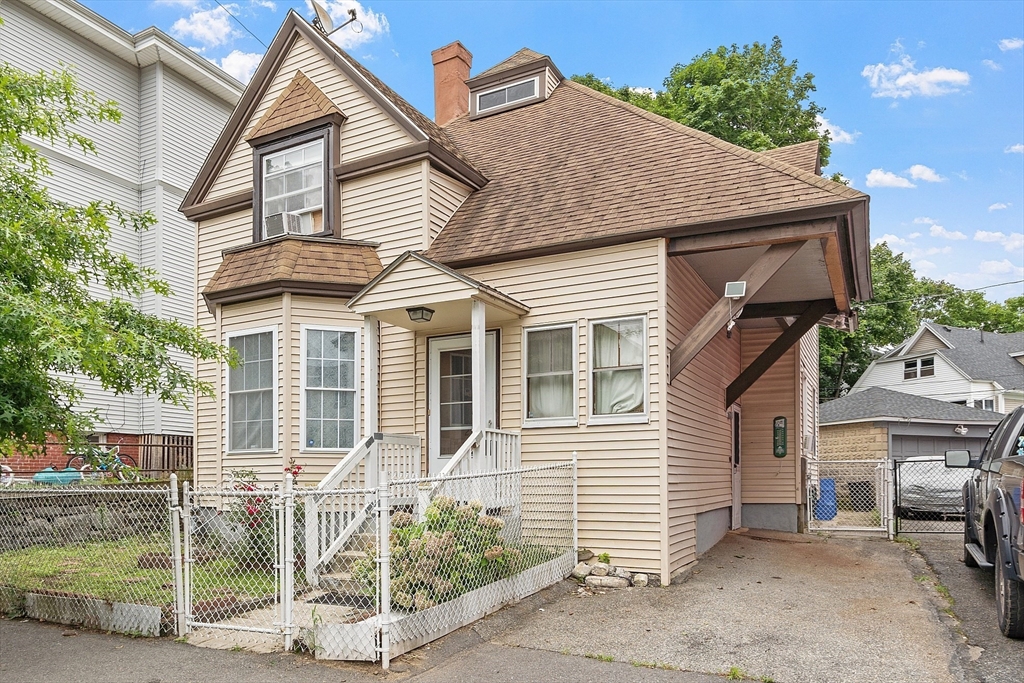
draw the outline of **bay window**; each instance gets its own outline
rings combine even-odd
[[[228,367],[228,450],[233,452],[246,451],[276,451],[276,343],[274,330],[257,330],[228,335],[228,347],[235,351],[240,362],[238,367]]]
[[[359,334],[355,329],[303,327],[302,394],[302,450],[347,450],[352,448],[358,438]]]

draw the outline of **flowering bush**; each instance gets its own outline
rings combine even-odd
[[[242,547],[235,551],[240,555],[238,562],[243,569],[273,569],[276,563],[277,553],[276,523],[272,500],[268,497],[255,495],[235,499],[231,508],[231,520],[239,525],[243,532]],[[261,489],[256,473],[251,470],[232,471],[233,486],[235,490],[257,494]],[[293,515],[296,529],[302,529],[303,510],[301,505],[296,505]],[[290,473],[296,478],[303,468],[292,460],[284,469],[284,473]]]
[[[502,538],[503,520],[482,514],[482,504],[476,501],[460,505],[452,498],[439,495],[425,511],[425,521],[416,523],[410,513],[399,511],[392,513],[390,542],[391,560],[391,599],[393,607],[416,610],[426,609],[550,559],[552,554],[541,547],[509,543]],[[376,566],[376,548],[369,548],[366,557],[359,560],[352,567],[353,575],[362,585],[366,594],[373,595],[377,589]]]

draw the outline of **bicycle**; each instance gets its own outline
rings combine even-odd
[[[122,481],[131,482],[139,482],[140,478],[136,462],[130,455],[119,453],[119,446],[115,445],[107,450],[101,447],[90,448],[85,454],[77,453],[73,454],[67,462],[66,467],[77,470],[83,473],[83,477],[88,475],[96,477],[109,476],[114,476]]]

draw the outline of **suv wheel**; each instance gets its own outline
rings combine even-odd
[[[997,606],[997,617],[1000,630],[1007,637],[1019,639],[1024,639],[1024,583],[1011,580],[1005,576],[1004,566],[1009,559],[1004,557],[1002,545],[997,542],[997,552],[994,575]]]
[[[971,568],[976,568],[979,566],[971,553],[967,549],[967,545],[972,542],[969,535],[967,526],[967,522],[965,519],[963,537],[963,561],[966,567]]]

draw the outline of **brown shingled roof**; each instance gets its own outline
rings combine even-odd
[[[203,291],[203,295],[210,301],[229,299],[235,301],[259,297],[242,295],[268,295],[297,286],[312,293],[318,290],[325,294],[336,292],[340,295],[352,296],[381,272],[382,267],[373,244],[331,239],[287,236],[224,252],[222,263]]]
[[[816,174],[820,173],[819,141],[815,139],[762,152],[762,154],[789,164],[807,172]]]
[[[614,241],[707,223],[866,200],[866,195],[760,153],[749,151],[572,82],[564,80],[546,101],[480,119],[459,118],[445,127],[449,135],[474,161],[491,182],[466,200],[426,252],[427,257],[451,265],[460,265],[607,240]]]
[[[345,116],[328,97],[300,71],[297,71],[292,80],[276,99],[253,128],[247,139],[252,140],[290,127],[294,125],[332,114]]]
[[[474,79],[494,75],[513,68],[544,58],[546,56],[524,47],[503,61],[473,77]]]

